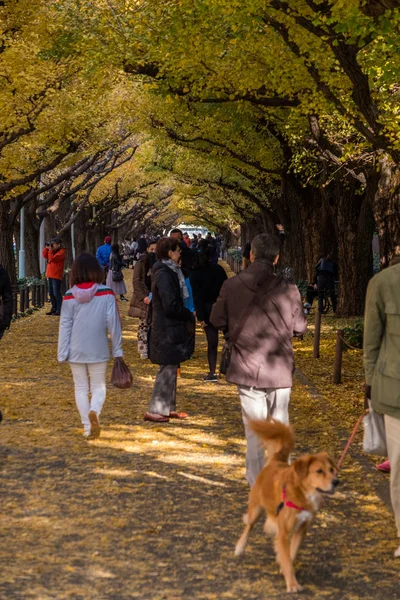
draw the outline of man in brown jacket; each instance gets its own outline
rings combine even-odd
[[[289,422],[288,410],[294,366],[292,343],[292,335],[301,335],[306,331],[307,324],[297,286],[274,274],[274,267],[279,257],[280,243],[276,236],[265,233],[255,237],[251,245],[250,260],[252,264],[244,271],[224,283],[219,296],[212,310],[210,321],[216,327],[223,330],[228,336],[232,344],[232,353],[227,375],[228,382],[237,384],[241,403],[247,442],[246,463],[246,477],[252,487],[265,462],[264,447],[248,425],[250,419],[265,419],[269,416],[283,422]]]

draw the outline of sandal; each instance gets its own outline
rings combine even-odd
[[[184,419],[186,419],[190,416],[186,413],[182,412],[171,411],[169,415],[169,418]]]
[[[167,422],[169,421],[169,417],[158,414],[151,413],[147,412],[144,416],[144,420],[148,421],[157,422]]]
[[[390,462],[391,461],[387,460],[382,463],[377,465],[376,468],[381,471],[386,473],[390,473]]]

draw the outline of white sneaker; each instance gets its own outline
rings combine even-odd
[[[86,438],[90,437],[91,433],[90,427],[89,429],[84,429],[83,436]]]
[[[400,545],[399,548],[395,551],[394,556],[396,557],[400,557]]]

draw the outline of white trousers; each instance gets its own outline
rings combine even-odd
[[[249,426],[249,420],[265,420],[269,417],[285,423],[289,423],[289,416],[288,409],[290,400],[291,388],[282,388],[276,389],[272,388],[264,389],[242,386],[238,386],[247,443],[246,456],[246,478],[252,487],[258,475],[265,463],[265,448],[259,437],[253,432]]]
[[[90,431],[89,411],[92,410],[100,415],[106,396],[106,374],[107,362],[91,363],[73,363],[69,362],[74,381],[76,405],[80,414],[82,423],[85,431]],[[89,393],[91,393],[91,400],[89,400]]]
[[[400,537],[400,419],[386,415],[384,415],[388,454],[390,462],[390,484],[391,498],[399,539]]]

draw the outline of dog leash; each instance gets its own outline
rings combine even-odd
[[[355,425],[343,452],[337,464],[337,468],[339,471],[343,463],[345,457],[351,445],[362,421],[364,417],[369,411],[367,410],[360,416]]]

